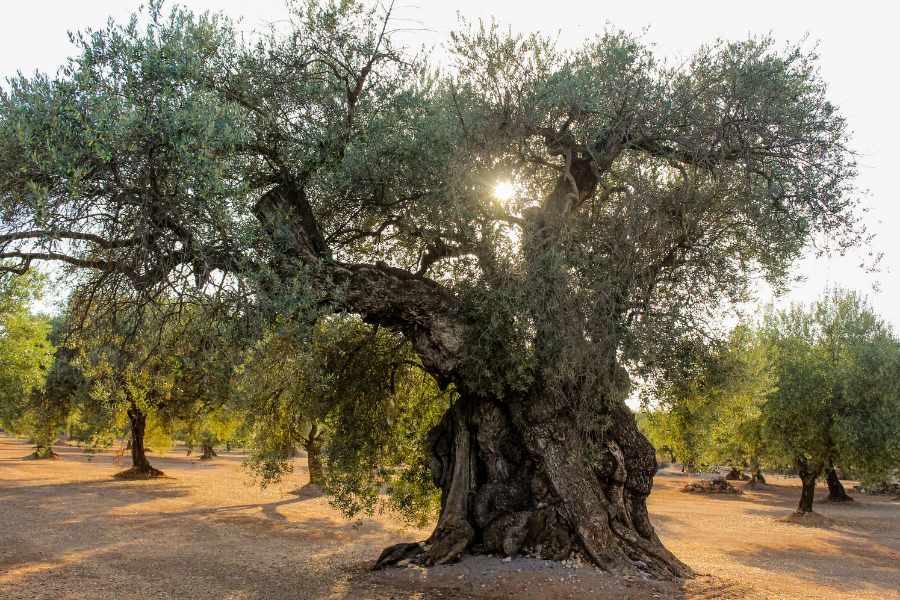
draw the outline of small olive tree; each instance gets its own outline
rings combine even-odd
[[[370,326],[351,316],[325,317],[309,332],[285,322],[265,336],[249,353],[237,380],[255,433],[249,465],[265,484],[278,479],[291,467],[294,447],[301,446],[307,451],[310,483],[322,486],[337,507],[350,517],[361,512],[370,514],[379,506],[397,513],[409,521],[421,524],[434,516],[439,504],[423,450],[429,430],[438,422],[452,395],[441,391],[431,376],[425,373],[407,341],[385,329]]]
[[[835,471],[836,464],[869,479],[883,478],[896,466],[900,444],[900,345],[889,325],[874,313],[865,299],[853,292],[835,288],[810,306],[798,306],[769,314],[765,324],[765,333],[772,347],[777,386],[765,404],[765,436],[783,457],[794,462],[803,485],[798,512],[812,512],[816,479],[825,471],[829,487],[829,499],[840,502],[848,499]]]

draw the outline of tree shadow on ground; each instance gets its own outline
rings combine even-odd
[[[326,597],[331,583],[344,577],[340,564],[350,554],[359,562],[376,558],[379,549],[395,540],[380,522],[369,522],[362,526],[320,512],[306,515],[296,509],[286,515],[284,510],[318,498],[320,491],[306,485],[295,494],[275,501],[244,502],[226,506],[196,506],[205,499],[195,485],[163,480],[129,482],[99,479],[54,482],[20,477],[37,473],[28,468],[0,482],[0,597],[34,597],[38,590],[54,598],[54,590],[65,590],[82,598],[183,597],[205,598],[238,597],[267,598]],[[52,475],[57,478],[102,476],[107,464],[88,468],[75,464],[70,471],[57,468]],[[0,442],[7,457],[21,445]]]
[[[324,497],[324,492],[320,486],[315,484],[307,483],[302,486],[290,492],[289,493],[303,499],[312,499]]]
[[[799,578],[845,592],[881,590],[886,598],[900,590],[900,571],[897,567],[900,556],[898,549],[876,542],[869,538],[859,539],[844,534],[837,539],[823,539],[814,547],[799,545],[777,548],[761,545],[749,550],[732,550],[725,553],[746,565],[772,572]]]

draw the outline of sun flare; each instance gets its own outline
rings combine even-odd
[[[515,191],[513,184],[508,181],[501,181],[496,184],[494,188],[494,196],[499,200],[505,202],[513,198]]]

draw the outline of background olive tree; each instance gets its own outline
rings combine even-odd
[[[849,500],[835,472],[835,465],[853,471],[865,480],[883,480],[897,467],[900,432],[900,344],[889,325],[872,311],[866,300],[854,292],[835,288],[810,306],[799,305],[767,315],[764,332],[773,348],[777,388],[765,405],[765,429],[775,451],[794,463],[803,482],[803,489],[798,512],[812,512],[816,478],[825,473],[829,487],[829,499],[836,501]]]

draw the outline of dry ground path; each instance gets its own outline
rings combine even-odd
[[[278,599],[381,600],[511,598],[515,600],[717,598],[900,599],[900,503],[887,498],[860,498],[852,505],[819,504],[816,508],[833,522],[829,528],[809,528],[777,521],[792,511],[799,490],[794,479],[777,479],[764,491],[749,492],[741,496],[697,496],[678,492],[688,479],[670,471],[658,476],[649,506],[665,544],[702,576],[677,585],[614,578],[588,567],[569,569],[537,560],[468,559],[457,565],[430,569],[400,569],[374,574],[367,569],[382,547],[396,542],[424,538],[428,531],[405,528],[386,516],[352,521],[343,518],[313,489],[305,486],[305,459],[298,459],[295,472],[286,483],[263,490],[253,486],[240,466],[241,454],[226,454],[209,463],[175,453],[151,457],[171,478],[146,482],[121,482],[110,479],[119,468],[108,453],[90,458],[75,447],[56,448],[63,458],[53,461],[22,460],[30,451],[22,441],[0,434],[0,598],[66,599]]]

